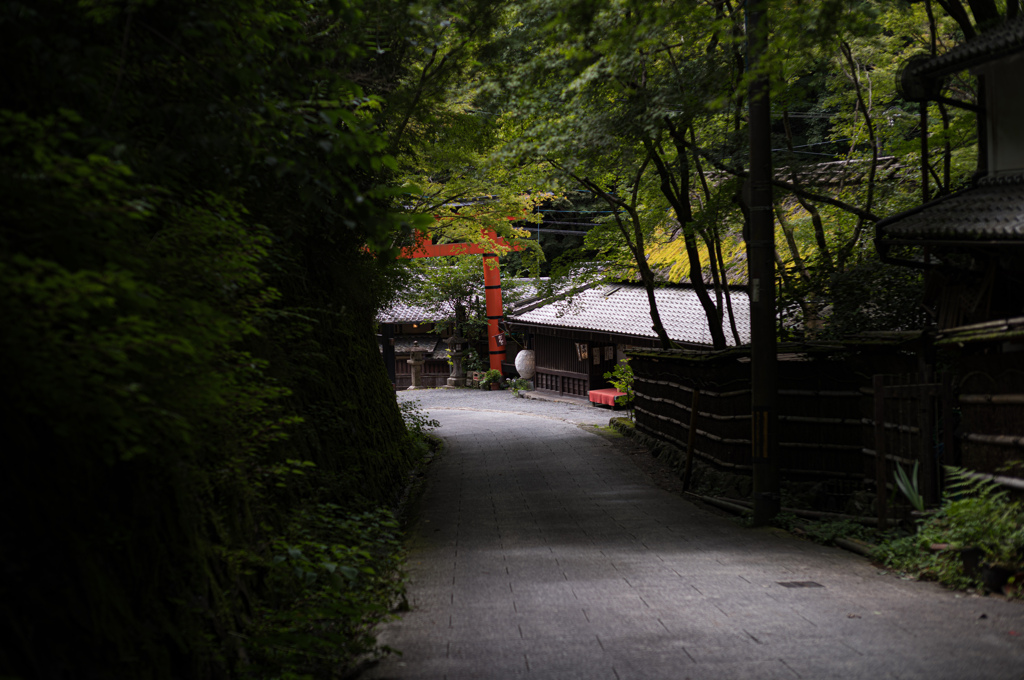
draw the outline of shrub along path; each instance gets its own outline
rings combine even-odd
[[[657,487],[606,439],[579,429],[567,407],[563,419],[494,411],[518,406],[519,400],[486,398],[485,411],[471,411],[471,396],[457,406],[423,404],[440,423],[447,449],[431,464],[418,522],[409,536],[410,612],[381,629],[380,641],[402,651],[366,673],[369,678],[530,678],[641,679],[905,678],[1024,678],[1024,607],[1020,603],[953,593],[933,584],[904,581],[851,554],[799,540],[774,529],[744,529],[730,519],[712,515]]]

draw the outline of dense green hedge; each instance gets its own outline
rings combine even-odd
[[[334,672],[371,643],[364,624],[383,613],[395,592],[396,527],[386,512],[413,454],[372,334],[373,312],[394,286],[387,258],[369,256],[365,246],[385,243],[404,227],[389,213],[383,172],[392,164],[371,114],[373,100],[345,77],[366,59],[361,48],[370,20],[357,0],[29,0],[0,2],[0,59],[5,65],[0,112],[0,419],[4,439],[0,488],[0,678],[192,678]]]

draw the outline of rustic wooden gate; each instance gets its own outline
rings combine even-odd
[[[936,379],[926,374],[874,375],[871,393],[873,399],[873,417],[864,421],[871,427],[873,448],[865,448],[864,453],[873,457],[877,497],[876,504],[880,528],[884,527],[889,517],[888,501],[890,492],[896,487],[896,467],[901,466],[909,477],[916,462],[919,468],[919,490],[927,506],[937,506],[942,495],[942,464],[959,464],[956,445],[954,407],[951,375],[945,374]]]

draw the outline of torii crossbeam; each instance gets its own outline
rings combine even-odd
[[[482,230],[483,243],[432,244],[430,236],[422,232],[416,231],[416,244],[403,250],[401,257],[408,259],[467,255],[483,255],[486,313],[488,324],[489,368],[501,371],[501,364],[507,354],[503,343],[499,345],[498,339],[500,334],[498,322],[503,316],[503,305],[502,300],[498,250],[521,250],[520,246],[511,245],[491,230]]]

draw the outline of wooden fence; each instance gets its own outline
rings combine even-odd
[[[913,469],[917,468],[918,490],[927,506],[937,505],[941,497],[942,481],[942,464],[957,464],[954,428],[952,375],[944,374],[937,381],[926,374],[875,374],[871,388],[865,391],[871,398],[871,411],[863,419],[865,427],[865,479],[874,478],[876,491],[876,509],[880,525],[883,529],[889,515],[888,500],[896,487],[896,468],[901,467],[909,479],[913,478]]]
[[[910,475],[915,463],[919,466],[919,488],[927,504],[934,506],[941,500],[944,464],[962,466],[1024,492],[1024,469],[1007,469],[1007,461],[1024,460],[1024,370],[978,370],[963,375],[915,373],[916,356],[897,347],[854,351],[803,346],[800,351],[782,351],[778,365],[778,454],[783,478],[790,481],[816,479],[843,480],[876,488],[876,507],[884,518],[890,513],[888,500],[893,497],[897,464]],[[711,353],[646,351],[629,353],[635,376],[636,427],[640,432],[668,443],[721,470],[747,475],[751,472],[750,355],[742,350]],[[897,492],[903,511],[907,507]]]
[[[750,362],[748,352],[735,350],[705,354],[648,351],[629,354],[635,375],[635,403],[637,427],[645,433],[687,449],[692,439],[693,455],[717,467],[745,473],[751,470]],[[863,474],[863,389],[870,385],[870,375],[857,370],[862,367],[825,349],[780,353],[779,369],[778,432],[780,462],[783,474],[791,478],[861,478]]]
[[[441,387],[446,385],[447,380],[451,373],[451,368],[445,359],[429,359],[424,362],[420,383],[424,387]],[[400,356],[395,364],[396,374],[395,388],[399,390],[406,389],[411,385],[411,367],[404,356]]]

